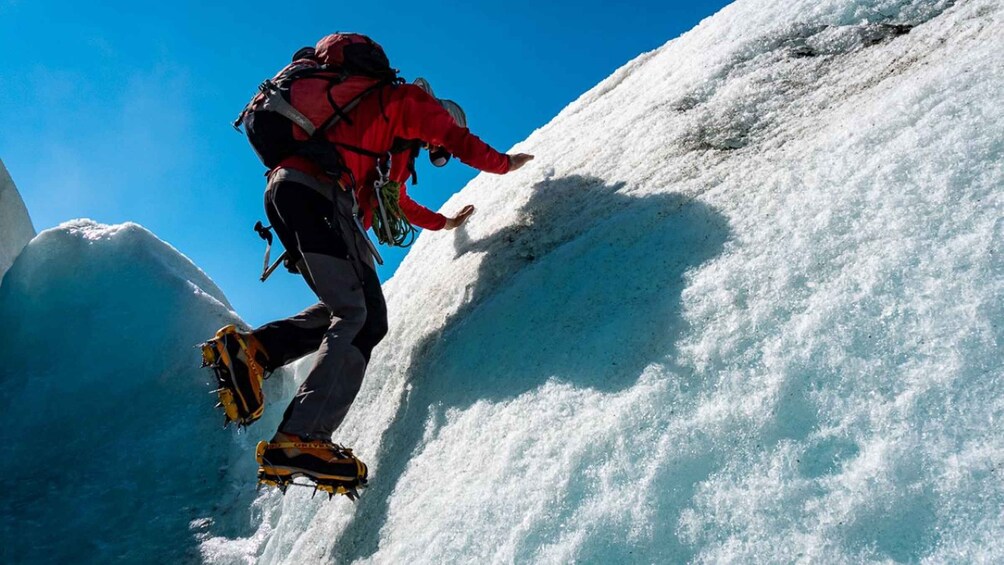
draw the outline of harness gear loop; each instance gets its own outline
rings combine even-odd
[[[367,232],[360,219],[361,215],[360,206],[355,192],[356,191],[350,188],[349,191],[353,199],[352,218],[357,229],[363,237],[376,262],[380,265],[384,264],[383,260],[377,249],[376,245],[373,244],[368,235]]]
[[[379,218],[374,218],[374,226],[378,239],[382,243],[393,240],[393,233],[390,232],[390,228],[383,199],[382,190],[388,184],[390,163],[392,155],[388,152],[385,158],[378,159],[376,164],[377,178],[374,182],[373,187],[378,205]]]

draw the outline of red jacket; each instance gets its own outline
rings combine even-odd
[[[327,140],[347,144],[376,153],[387,153],[396,139],[417,140],[444,147],[462,162],[483,171],[499,174],[508,172],[510,164],[508,156],[495,150],[464,128],[460,128],[438,101],[419,87],[412,85],[387,85],[363,98],[347,115],[350,121],[342,119],[327,131]],[[341,180],[342,186],[349,187],[353,179],[365,226],[370,227],[372,220],[372,210],[377,206],[372,184],[378,177],[375,158],[344,149],[340,151],[352,176],[345,174]],[[391,156],[390,180],[400,182],[400,205],[410,222],[425,229],[438,230],[445,226],[447,218],[422,206],[408,196],[404,185],[410,175],[409,167],[410,151]],[[290,94],[292,105],[319,127],[332,113],[326,89],[329,83],[326,79],[303,78],[293,83]],[[343,106],[357,95],[373,85],[375,80],[365,77],[351,77],[330,89],[335,104]],[[289,168],[305,172],[326,181],[331,181],[316,164],[302,157],[294,156],[282,161],[276,169]],[[302,129],[294,125],[294,136],[303,139],[308,137]]]

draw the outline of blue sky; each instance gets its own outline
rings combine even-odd
[[[472,131],[503,152],[541,126],[574,99],[638,54],[658,47],[729,3],[723,0],[610,2],[580,1],[486,3],[470,2],[430,2],[216,3],[179,1],[167,3],[0,0],[0,155],[17,184],[38,231],[82,216],[106,223],[137,221],[188,256],[217,282],[246,321],[256,325],[294,312],[316,301],[301,280],[282,271],[264,284],[258,282],[263,244],[250,228],[262,213],[263,169],[244,140],[229,124],[259,83],[284,65],[295,49],[336,30],[364,32],[380,42],[404,78],[429,78],[439,96],[454,99],[464,105]],[[410,191],[415,198],[435,210],[476,173],[455,161],[442,170],[420,165],[420,184]],[[384,249],[383,281],[391,277],[404,252]]]

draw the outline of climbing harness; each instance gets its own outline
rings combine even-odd
[[[383,260],[376,247],[370,239],[364,226],[361,220],[361,210],[355,191],[349,190],[353,200],[352,215],[353,221],[355,226],[367,244],[368,248],[377,264],[382,265],[384,264]]]

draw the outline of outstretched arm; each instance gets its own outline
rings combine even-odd
[[[460,127],[438,101],[420,88],[409,85],[400,86],[403,106],[402,118],[398,123],[397,137],[422,140],[431,145],[441,146],[466,164],[483,171],[501,174],[517,170],[533,159],[532,155],[522,153],[509,155],[498,152],[472,133],[466,128]],[[472,205],[465,206],[454,218],[447,218],[420,205],[408,196],[405,186],[402,182],[400,192],[401,209],[412,224],[431,230],[454,229],[464,224],[476,210]]]
[[[410,223],[425,229],[432,230],[440,230],[448,225],[448,219],[444,216],[427,208],[416,202],[408,195],[405,184],[400,185],[399,201],[401,209]]]
[[[444,147],[461,161],[470,166],[486,172],[503,174],[521,167],[532,156],[520,154],[511,157],[495,150],[467,129],[460,127],[438,101],[420,88],[412,85],[404,85],[399,87],[402,91],[404,108],[398,136],[408,139],[420,139],[430,144]]]
[[[474,213],[475,209],[472,205],[465,206],[456,216],[450,218],[429,209],[416,202],[407,194],[406,187],[402,183],[400,191],[400,206],[409,222],[422,228],[434,231],[445,229],[452,230],[461,225]]]

